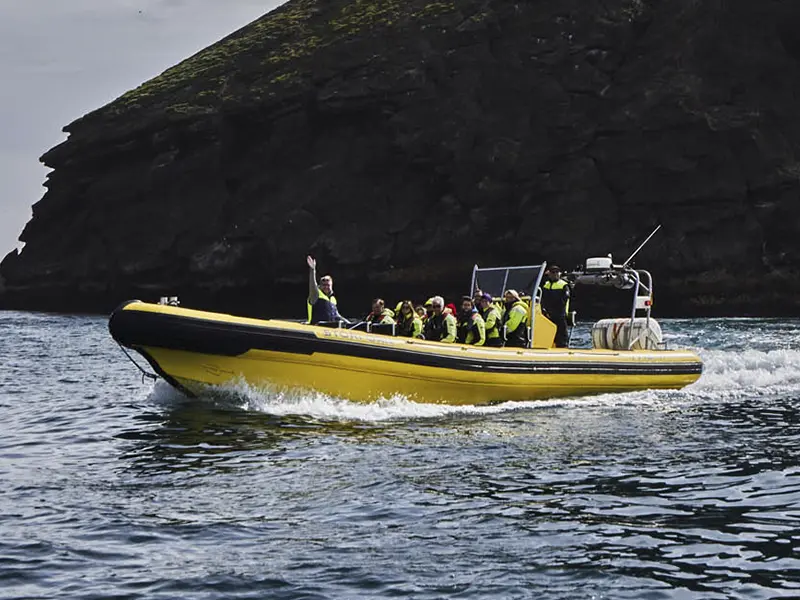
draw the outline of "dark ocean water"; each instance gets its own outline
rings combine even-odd
[[[162,383],[144,383],[107,334],[106,319],[0,312],[0,598],[501,598],[800,598],[800,321],[728,320],[681,320],[661,322],[672,345],[700,348],[707,368],[699,383],[683,391],[646,392],[495,407],[458,409],[410,403],[398,397],[363,407],[327,397],[268,393],[240,387],[190,402]]]

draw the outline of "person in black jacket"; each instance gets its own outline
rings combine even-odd
[[[543,314],[557,326],[555,341],[555,347],[567,347],[568,343],[567,316],[569,311],[570,291],[569,283],[561,277],[561,269],[556,265],[550,265],[546,271],[547,280],[542,286],[542,292],[541,305]]]

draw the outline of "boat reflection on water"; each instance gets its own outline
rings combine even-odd
[[[392,423],[348,419],[328,418],[303,414],[304,405],[297,401],[306,398],[309,403],[322,404],[332,411],[341,400],[328,399],[321,403],[318,397],[293,394],[289,402],[282,392],[242,387],[208,388],[199,399],[189,399],[162,382],[157,383],[147,402],[160,404],[165,412],[146,412],[134,417],[135,425],[114,437],[131,442],[130,447],[119,457],[133,469],[152,475],[164,472],[189,471],[197,475],[209,471],[240,470],[245,462],[263,465],[265,460],[291,458],[292,446],[308,444],[303,439],[318,436],[322,439],[345,438],[357,442],[379,438],[392,428]],[[270,404],[277,412],[258,410],[261,403]]]

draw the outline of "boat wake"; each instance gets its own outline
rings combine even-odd
[[[698,381],[685,390],[690,393],[711,395],[723,398],[744,396],[781,394],[793,391],[800,391],[800,351],[788,349],[764,351],[750,349],[737,351],[715,350],[706,350],[700,352],[704,362],[704,373]]]
[[[437,418],[453,414],[489,414],[511,410],[534,403],[506,403],[494,406],[457,406],[417,403],[399,394],[368,403],[354,402],[312,390],[286,389],[268,386],[264,387],[254,387],[243,381],[213,389],[207,398],[211,399],[234,402],[243,410],[255,411],[277,416],[294,415],[301,415],[320,420],[385,422]]]
[[[439,404],[426,404],[413,401],[402,395],[395,395],[369,403],[354,402],[312,390],[278,388],[271,386],[255,387],[244,381],[233,383],[209,389],[199,400],[221,408],[258,412],[274,416],[302,416],[317,420],[336,421],[389,422],[439,418],[454,415],[488,415],[536,407],[560,406],[566,403],[591,403],[593,398],[559,399],[524,402],[510,402],[489,406],[458,406]],[[199,401],[187,397],[162,380],[158,380],[154,385],[148,397],[149,402],[171,408]]]
[[[399,394],[370,403],[353,402],[311,390],[255,387],[242,381],[211,389],[200,399],[219,407],[262,413],[277,416],[297,415],[325,421],[389,422],[440,418],[450,416],[489,415],[522,410],[531,410],[570,406],[581,407],[664,406],[701,401],[723,401],[742,397],[765,396],[795,392],[800,394],[800,351],[794,350],[699,350],[705,363],[703,376],[694,384],[682,390],[652,390],[606,394],[587,397],[505,403],[491,406],[459,406],[417,403]],[[157,381],[148,398],[153,404],[172,405],[192,402],[163,381]]]

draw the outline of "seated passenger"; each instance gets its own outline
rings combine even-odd
[[[426,315],[423,319],[423,323],[424,323],[433,316],[433,310],[432,305],[433,301],[433,297],[428,298],[424,304],[425,312],[426,310]]]
[[[414,309],[413,303],[409,299],[402,302],[397,314],[397,336],[416,338],[423,338],[423,324],[421,319]]]
[[[505,328],[506,338],[505,343],[506,347],[515,347],[524,348],[528,346],[529,337],[528,332],[528,307],[521,299],[517,291],[510,289],[504,293],[504,297],[506,310],[503,319],[503,324]]]
[[[415,312],[419,317],[422,320],[423,324],[426,319],[427,321],[427,313],[425,307],[421,305],[417,305],[414,310],[415,310]]]
[[[385,304],[384,300],[380,298],[375,298],[372,303],[372,311],[365,319],[365,321],[374,325],[390,325],[395,323],[394,314],[390,309],[385,308]]]
[[[444,313],[444,299],[440,296],[436,296],[431,299],[432,314],[428,319],[424,327],[424,335],[426,340],[430,340],[451,343],[456,342],[457,332],[457,324],[454,315]]]
[[[473,304],[473,299],[469,296],[464,296],[462,300],[458,326],[458,342],[470,345],[483,346],[486,341],[486,336],[484,320]]]
[[[481,315],[485,322],[486,342],[485,346],[492,347],[502,347],[504,342],[501,332],[502,328],[502,316],[497,306],[493,303],[493,299],[491,295],[487,293],[482,293],[480,300],[479,307]]]

